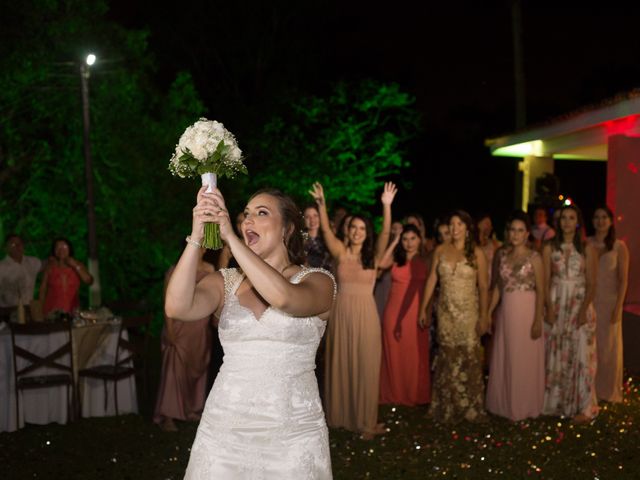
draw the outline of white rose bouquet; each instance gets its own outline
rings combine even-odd
[[[172,174],[184,178],[191,178],[200,175],[202,179],[202,185],[208,185],[207,193],[217,186],[217,177],[226,176],[233,179],[238,173],[248,174],[247,169],[243,162],[242,152],[239,148],[233,134],[224,128],[223,124],[216,121],[210,121],[205,118],[201,118],[196,122],[187,128],[180,138],[174,153],[169,162],[169,169]],[[217,250],[222,247],[218,224],[208,223],[205,226],[205,236],[203,244],[206,248]]]

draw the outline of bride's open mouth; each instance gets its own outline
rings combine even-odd
[[[258,234],[251,230],[246,230],[245,233],[245,239],[247,246],[251,246],[258,242],[260,237]]]

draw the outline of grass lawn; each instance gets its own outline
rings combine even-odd
[[[381,407],[381,416],[391,430],[388,435],[367,442],[348,432],[337,430],[330,432],[334,479],[426,479],[430,478],[487,479],[493,478],[588,479],[640,479],[640,393],[635,379],[627,381],[624,404],[603,405],[601,413],[592,424],[576,426],[566,419],[546,418],[516,423],[493,417],[485,424],[436,425],[425,417],[426,408]],[[0,434],[0,479],[152,479],[182,479],[197,424],[180,423],[178,433],[163,433],[145,415],[84,419],[68,425],[29,426],[17,432]]]

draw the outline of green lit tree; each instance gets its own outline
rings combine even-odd
[[[251,179],[254,186],[268,185],[282,189],[299,200],[308,201],[308,190],[314,181],[320,181],[324,186],[328,198],[344,205],[355,212],[376,202],[376,192],[385,178],[400,173],[403,168],[408,166],[407,153],[409,141],[419,133],[419,117],[414,108],[414,97],[400,90],[398,84],[386,84],[371,80],[356,83],[337,83],[326,96],[306,96],[289,102],[281,114],[274,116],[266,125],[257,142],[254,174]]]
[[[167,169],[169,159],[184,128],[205,112],[189,74],[179,74],[168,89],[161,91],[153,85],[153,61],[147,50],[147,32],[127,30],[106,19],[104,2],[26,0],[22,2],[4,2],[2,18],[13,19],[3,31],[0,44],[0,232],[16,231],[27,238],[29,253],[46,259],[52,239],[58,236],[68,237],[74,244],[78,258],[86,262],[86,199],[82,131],[82,113],[78,64],[84,52],[79,46],[96,48],[99,59],[91,71],[91,139],[94,163],[96,213],[103,300],[129,299],[146,300],[160,317],[164,271],[177,259],[181,240],[189,229],[189,214],[198,187],[172,178]]]

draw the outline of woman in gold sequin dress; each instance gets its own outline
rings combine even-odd
[[[479,421],[485,417],[483,402],[484,390],[482,367],[482,355],[479,338],[488,326],[488,275],[485,254],[475,245],[473,221],[467,212],[457,210],[450,217],[451,242],[440,245],[434,252],[432,268],[429,275],[420,309],[419,323],[422,328],[428,328],[431,320],[427,313],[427,307],[438,281],[440,289],[437,311],[438,321],[437,327],[439,350],[435,360],[435,369],[432,393],[431,415],[437,422],[446,423],[464,420]]]

